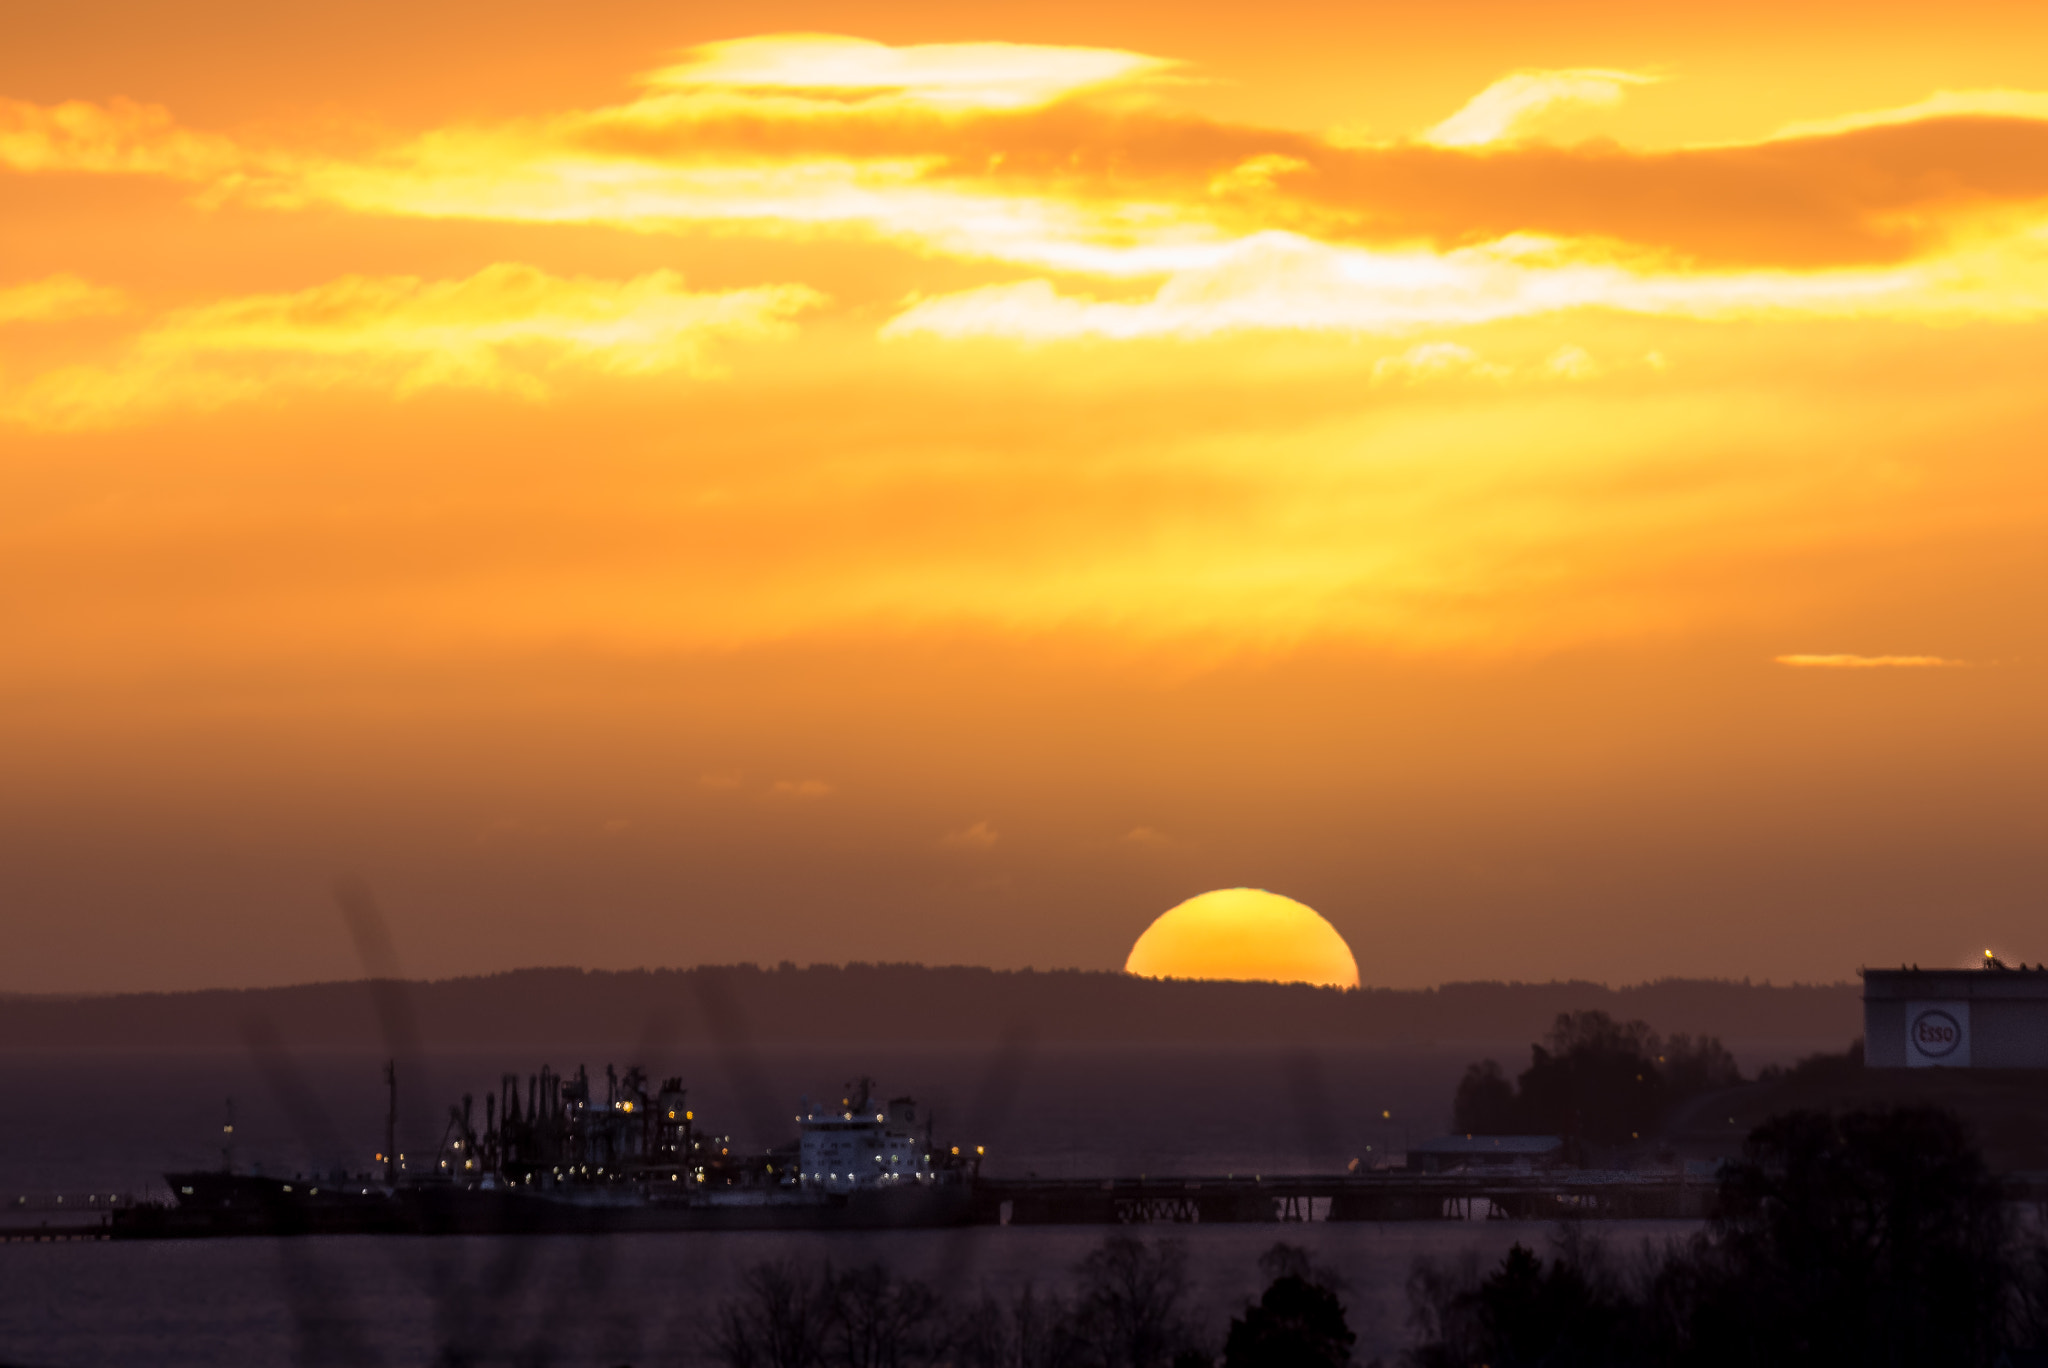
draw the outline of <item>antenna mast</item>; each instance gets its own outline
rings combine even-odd
[[[385,1131],[385,1148],[383,1153],[385,1182],[391,1183],[397,1182],[397,1156],[395,1146],[397,1107],[397,1093],[395,1067],[395,1059],[388,1060],[384,1072],[387,1085],[387,1115]]]

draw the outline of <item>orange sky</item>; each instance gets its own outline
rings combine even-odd
[[[1260,885],[1312,904],[1348,936],[1368,985],[1478,977],[1845,976],[1863,963],[2041,959],[2048,545],[2048,16],[2035,5],[1556,5],[750,6],[742,13],[625,3],[578,6],[26,5],[0,52],[0,641],[0,991],[270,983],[355,971],[328,889],[347,870],[381,891],[408,970],[437,975],[524,965],[871,959],[1115,967],[1155,915],[1207,887]]]

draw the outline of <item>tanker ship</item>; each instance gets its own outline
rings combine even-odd
[[[524,1080],[508,1073],[485,1098],[480,1128],[473,1094],[451,1107],[440,1144],[430,1156],[409,1156],[398,1149],[396,1071],[388,1064],[385,1142],[372,1169],[287,1179],[238,1169],[228,1148],[218,1170],[166,1173],[173,1203],[118,1212],[112,1233],[121,1236],[323,1233],[484,1233],[734,1229],[909,1228],[970,1222],[981,1153],[937,1146],[931,1120],[909,1096],[880,1101],[867,1077],[849,1083],[836,1106],[800,1102],[794,1139],[779,1148],[749,1153],[698,1121],[679,1077],[654,1085],[640,1068],[605,1069],[603,1096],[584,1067],[569,1078],[544,1067]]]

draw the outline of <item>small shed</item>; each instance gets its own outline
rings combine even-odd
[[[1537,1169],[1555,1167],[1564,1161],[1564,1141],[1556,1136],[1449,1135],[1409,1146],[1408,1165],[1411,1170],[1426,1173],[1442,1173],[1460,1169]]]

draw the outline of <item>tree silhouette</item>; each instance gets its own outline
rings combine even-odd
[[[1293,1273],[1276,1278],[1266,1289],[1259,1303],[1231,1322],[1225,1346],[1224,1368],[1341,1368],[1349,1363],[1356,1337],[1348,1325],[1342,1305],[1332,1290]]]
[[[1973,1365],[1991,1362],[2001,1337],[2012,1271],[2006,1256],[2008,1225],[2000,1188],[1954,1115],[1926,1106],[1843,1113],[1792,1112],[1769,1120],[1749,1136],[1742,1160],[1723,1173],[1719,1211],[1691,1258],[1668,1268],[1659,1294],[1697,1361],[1824,1365]]]

